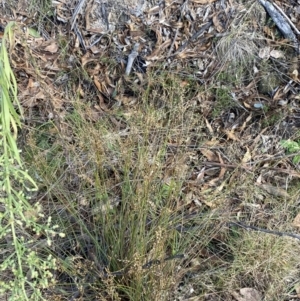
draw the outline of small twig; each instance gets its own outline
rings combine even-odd
[[[205,31],[209,29],[209,27],[214,23],[211,21],[210,20],[207,24],[203,25],[203,26],[199,31],[192,35],[192,37],[188,40],[192,42],[193,42],[201,36]]]
[[[89,49],[91,48],[99,42],[104,38],[108,38],[107,39],[108,42],[105,44],[109,45],[111,41],[110,40],[109,36],[105,34],[103,34],[93,42],[91,43],[89,47],[86,48]]]
[[[168,52],[168,55],[166,56],[170,57],[171,55],[171,53],[172,51],[177,38],[179,30],[179,28],[177,27],[174,38],[173,39],[172,43]],[[181,22],[182,18],[182,13],[181,11],[181,15],[178,21],[179,22]]]
[[[176,30],[176,31],[175,35],[173,39],[172,43],[168,52],[168,55],[166,56],[170,57],[172,51],[176,40],[178,35],[179,29],[178,27]]]
[[[224,164],[216,162],[206,161],[202,162],[201,164],[205,165],[221,167],[234,169],[236,168],[240,168],[245,169],[245,170],[250,172],[251,171],[251,167],[246,166],[242,165],[234,164]]]
[[[239,222],[230,222],[229,221],[228,226],[238,226],[243,228],[266,233],[279,236],[286,236],[294,238],[300,240],[300,235],[299,235],[292,233],[276,231],[266,229],[253,226],[247,225],[243,223]]]
[[[148,269],[155,265],[158,265],[164,262],[176,259],[181,259],[185,258],[185,255],[183,254],[178,254],[171,256],[167,257],[162,260],[152,260],[146,263],[142,266],[142,269]],[[107,278],[105,277],[112,276],[122,276],[128,273],[130,267],[123,271],[111,272],[104,272],[102,275],[102,277]]]
[[[257,160],[251,163],[251,164],[255,165],[259,163],[262,163],[271,161],[281,159],[285,159],[300,155],[300,152],[296,152],[298,153],[292,153],[292,154],[276,156],[264,159]]]
[[[261,163],[277,160],[285,159],[293,157],[298,156],[300,155],[300,152],[296,152],[298,153],[294,153],[286,155],[276,156],[268,158],[257,160],[252,162],[248,162],[248,164],[250,164],[253,166],[258,164]],[[240,167],[246,169],[251,169],[251,167],[243,166],[236,164],[223,164],[215,162],[207,161],[201,163],[203,164],[223,167],[234,168]]]
[[[276,168],[270,167],[269,168],[270,170],[274,170],[275,171],[284,173],[289,175],[292,176],[300,178],[300,174],[291,170],[287,169]]]
[[[131,71],[133,63],[135,59],[138,55],[138,50],[140,45],[141,44],[137,43],[133,46],[133,49],[129,56],[128,55],[128,60],[126,68],[125,75],[129,75]]]
[[[203,165],[214,166],[228,168],[232,169],[241,168],[247,171],[247,172],[251,172],[252,171],[254,166],[260,163],[276,160],[280,159],[284,159],[295,156],[300,155],[300,153],[293,153],[295,154],[291,154],[282,156],[277,156],[270,158],[259,160],[252,162],[248,162],[249,166],[242,165],[238,164],[225,164],[216,162],[206,161],[202,162]],[[294,176],[300,178],[300,174],[292,170],[279,168],[273,167],[265,167],[265,168],[288,174],[291,176]]]

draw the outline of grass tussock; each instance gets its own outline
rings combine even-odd
[[[267,301],[288,294],[297,278],[297,260],[298,244],[292,240],[225,226],[234,211],[244,212],[242,218],[251,218],[264,228],[269,226],[264,221],[269,220],[272,227],[278,228],[281,220],[293,219],[294,204],[273,200],[263,191],[252,185],[254,179],[252,175],[233,172],[220,185],[227,183],[222,190],[209,189],[201,195],[206,205],[197,209],[197,214],[187,214],[194,209],[186,189],[191,175],[189,171],[194,160],[187,146],[192,143],[201,146],[207,138],[200,133],[205,121],[194,117],[197,108],[185,105],[184,98],[193,94],[194,88],[191,83],[182,89],[182,79],[173,73],[171,80],[163,74],[147,82],[144,93],[135,95],[137,104],[132,112],[130,106],[121,111],[117,106],[113,114],[102,114],[91,121],[92,112],[91,103],[76,102],[72,111],[68,113],[60,132],[53,122],[29,130],[26,149],[26,161],[30,162],[31,170],[40,181],[40,198],[44,208],[64,230],[66,236],[56,240],[54,251],[60,263],[56,278],[57,287],[51,292],[50,296],[67,296],[74,294],[91,300],[96,296],[101,300],[171,300],[183,295],[198,295],[208,301],[211,294],[222,300],[231,300],[232,293],[243,287],[251,287],[264,292]],[[237,205],[229,201],[234,193],[238,196]],[[185,291],[189,287],[193,287],[193,293]]]
[[[185,143],[194,123],[185,123],[185,115],[191,109],[183,103],[183,96],[190,91],[180,88],[181,79],[173,76],[165,81],[150,83],[144,95],[138,95],[138,108],[133,112],[122,112],[117,107],[114,115],[102,115],[97,122],[89,121],[90,104],[76,103],[73,112],[67,114],[63,132],[59,134],[54,124],[50,123],[29,132],[26,158],[33,164],[32,169],[43,181],[40,188],[45,191],[44,204],[52,217],[66,230],[66,239],[57,242],[63,267],[66,261],[73,261],[74,254],[80,254],[82,264],[90,267],[89,271],[93,276],[89,283],[82,284],[84,295],[91,285],[104,298],[137,300],[154,298],[158,300],[166,298],[174,282],[176,264],[184,252],[182,236],[176,228],[182,221],[181,204],[182,192],[184,180],[188,177],[187,168],[188,157],[184,149],[169,154],[168,149],[170,143]],[[68,271],[63,270],[59,282],[63,283],[68,277]],[[115,284],[108,287],[104,284],[110,279]],[[70,268],[72,272],[76,265],[72,264]],[[98,283],[100,277],[104,283]],[[160,78],[166,79],[163,73]]]

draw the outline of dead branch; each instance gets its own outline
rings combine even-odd
[[[299,235],[292,233],[276,231],[266,229],[253,226],[247,225],[241,222],[230,222],[229,221],[228,226],[237,226],[245,229],[257,231],[279,236],[286,236],[294,238],[300,240],[300,235]]]
[[[296,36],[292,30],[290,25],[286,20],[284,16],[277,10],[273,4],[268,1],[264,0],[258,0],[260,4],[264,7],[274,22],[285,38],[292,41],[294,45],[296,51],[299,53],[299,44],[297,39]]]

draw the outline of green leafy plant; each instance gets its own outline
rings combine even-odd
[[[291,153],[296,153],[300,151],[300,139],[299,141],[287,140],[283,140],[279,143],[286,149],[287,149],[288,153],[293,154]],[[297,164],[298,163],[300,162],[300,155],[295,155],[293,158],[293,163]]]
[[[37,186],[24,167],[17,144],[18,129],[21,125],[20,115],[22,114],[22,109],[17,98],[17,83],[10,65],[7,49],[7,41],[12,51],[14,43],[14,32],[18,29],[13,21],[6,26],[0,49],[0,146],[3,151],[0,157],[0,239],[1,246],[0,265],[0,296],[5,295],[6,300],[42,300],[41,290],[49,286],[49,279],[54,279],[50,270],[55,268],[55,259],[50,255],[39,255],[37,246],[40,242],[33,238],[44,236],[44,248],[51,245],[51,239],[56,234],[55,227],[51,226],[51,216],[45,222],[41,204],[31,205],[29,200],[32,192],[37,190]]]

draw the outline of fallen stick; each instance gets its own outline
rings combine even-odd
[[[229,221],[228,226],[237,226],[245,229],[257,231],[279,236],[286,236],[294,238],[300,240],[300,235],[299,235],[292,233],[276,231],[266,229],[253,226],[247,225],[241,222],[230,222]]]
[[[291,28],[290,24],[286,21],[284,16],[277,10],[273,4],[268,1],[264,0],[258,0],[260,4],[264,7],[274,22],[285,38],[292,41],[294,45],[293,45],[298,54],[299,52],[299,44],[295,34],[294,33]]]
[[[249,164],[253,164],[253,166],[248,166],[237,164],[224,164],[216,162],[215,162],[206,161],[201,163],[202,165],[211,166],[224,167],[222,168],[234,169],[239,168],[243,169],[247,172],[253,172],[253,168],[256,162],[249,162]],[[284,169],[272,167],[261,167],[263,168],[280,172],[296,177],[300,178],[300,173],[298,173],[294,171],[288,169]],[[269,161],[270,160],[265,160],[265,161]],[[263,161],[264,163],[264,160],[262,160]]]
[[[285,17],[287,21],[297,34],[300,35],[300,32],[295,25],[288,17],[282,9],[274,2],[273,4],[281,14]]]

